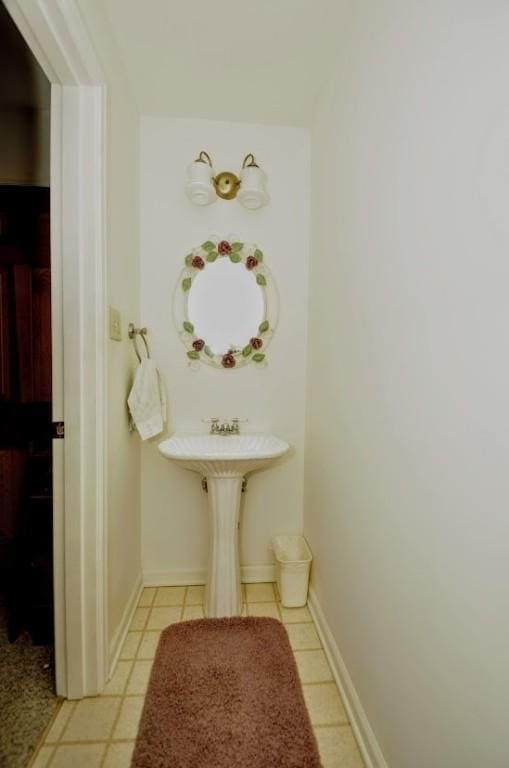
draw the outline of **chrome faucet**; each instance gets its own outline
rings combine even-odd
[[[224,420],[221,424],[219,418],[212,418],[210,421],[210,435],[220,435],[224,436],[233,435],[238,435],[240,431],[239,422],[240,424],[240,418],[234,418],[230,420]]]

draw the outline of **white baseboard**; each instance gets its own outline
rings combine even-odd
[[[118,661],[127,633],[140,598],[143,587],[143,582],[141,572],[136,581],[119,624],[110,643],[109,650],[109,671],[108,680],[112,676]]]
[[[243,583],[267,583],[276,581],[276,566],[273,564],[265,564],[265,565],[241,566],[241,579]]]
[[[314,621],[341,696],[361,753],[365,763],[366,768],[388,768],[387,764],[367,717],[344,661],[314,590],[310,587],[308,605]]]
[[[205,569],[184,569],[180,570],[152,571],[145,571],[143,575],[144,586],[174,586],[204,584],[206,580],[206,573]],[[245,583],[274,582],[276,579],[276,565],[268,564],[263,565],[241,566],[241,580]]]

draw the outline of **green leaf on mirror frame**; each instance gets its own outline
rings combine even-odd
[[[260,249],[256,249],[254,255],[254,256],[259,262],[263,262],[264,257],[263,253]]]
[[[265,358],[265,354],[260,353],[256,353],[252,358],[254,362],[262,362]]]
[[[204,351],[207,356],[211,358],[214,357],[214,354],[210,347],[207,344],[204,348]]]
[[[259,326],[259,333],[265,333],[269,328],[269,322],[268,320],[264,320]]]
[[[266,280],[265,276],[259,273],[259,274],[256,275],[256,280],[257,284],[261,286],[265,286],[266,284]]]
[[[183,324],[183,329],[189,333],[193,333],[194,331],[194,326],[191,322],[187,321],[184,321]]]
[[[187,354],[188,358],[192,359],[193,360],[199,360],[200,358],[200,354],[198,351],[192,350],[190,351],[188,351]]]
[[[236,241],[231,244],[232,251],[236,252],[242,250],[243,246],[243,243],[241,242]]]
[[[209,262],[213,262],[217,259],[218,255],[216,251],[209,251],[206,256],[206,261]]]
[[[193,255],[194,254],[188,254],[185,258],[185,262],[186,266],[190,267],[192,265]]]
[[[252,353],[253,349],[250,343],[242,349],[242,355],[243,357],[247,357]]]
[[[216,247],[215,243],[211,241],[207,241],[202,244],[201,248],[206,251],[210,251],[215,249]]]
[[[182,288],[184,292],[187,292],[190,288],[192,284],[192,280],[189,276],[188,278],[185,278],[182,282]]]
[[[239,253],[237,252],[232,252],[229,257],[232,263],[238,263],[241,261],[241,257]]]

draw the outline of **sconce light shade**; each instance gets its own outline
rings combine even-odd
[[[240,174],[241,185],[237,197],[240,203],[248,210],[255,210],[267,204],[270,198],[266,190],[266,185],[267,177],[263,170],[254,164],[244,166]]]
[[[186,194],[192,203],[203,206],[213,203],[217,200],[217,196],[213,182],[214,172],[210,158],[206,152],[200,152],[199,157],[187,167],[188,180],[186,186]]]

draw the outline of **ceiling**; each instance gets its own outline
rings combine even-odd
[[[50,103],[50,84],[18,30],[5,7],[0,0],[0,109],[10,108],[14,109],[25,108],[49,109]]]
[[[167,0],[103,0],[133,89],[142,113],[155,116],[195,117],[211,119],[306,126],[310,121],[334,45],[338,10],[346,0],[182,0],[178,2]]]

